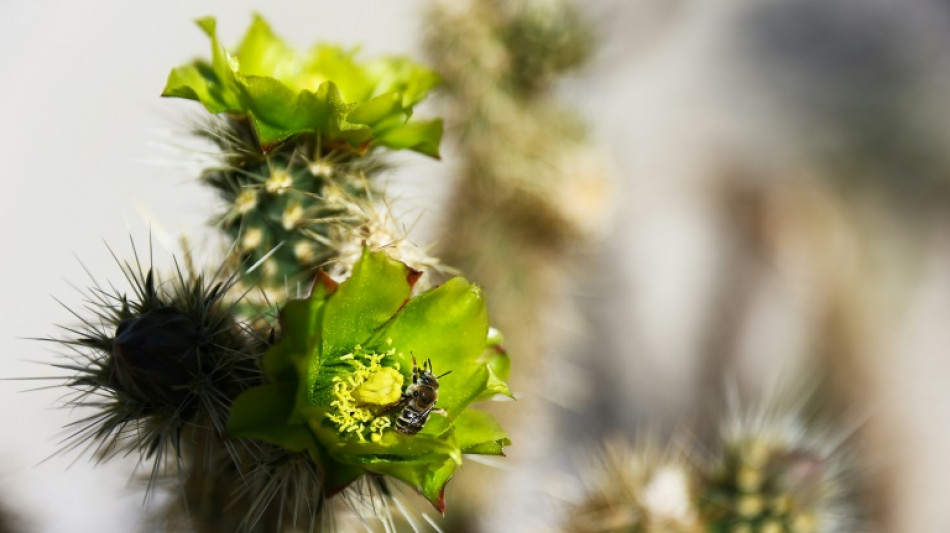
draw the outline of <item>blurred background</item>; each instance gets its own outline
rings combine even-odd
[[[130,234],[143,250],[152,235],[157,264],[168,265],[181,235],[207,245],[209,262],[219,248],[204,225],[217,200],[195,182],[201,156],[185,133],[193,103],[159,99],[169,68],[207,52],[206,38],[189,21],[213,13],[224,42],[237,42],[254,10],[263,14],[279,34],[300,47],[319,39],[361,46],[365,55],[408,53],[454,76],[443,94],[422,111],[449,119],[442,162],[411,155],[396,157],[389,187],[419,243],[436,241],[441,254],[487,288],[495,322],[507,335],[518,405],[499,405],[515,444],[498,466],[466,465],[451,487],[479,494],[474,531],[555,531],[578,488],[578,460],[610,436],[671,438],[684,428],[699,443],[718,430],[730,393],[758,403],[778,396],[808,398],[837,420],[865,474],[862,499],[875,524],[869,531],[947,533],[950,525],[944,486],[950,472],[950,216],[950,4],[942,0],[731,0],[635,0],[586,2],[577,6],[590,31],[554,50],[585,50],[549,68],[511,55],[521,74],[519,98],[499,101],[477,82],[489,76],[502,49],[478,48],[478,20],[493,21],[502,4],[486,1],[478,18],[454,4],[423,1],[174,1],[155,3],[0,0],[0,180],[0,215],[5,230],[0,373],[3,377],[44,376],[56,350],[27,338],[48,336],[76,320],[53,297],[77,309],[90,272],[101,281],[121,276],[106,244],[121,258],[131,256]],[[129,531],[142,521],[142,492],[133,489],[134,460],[95,466],[73,453],[51,458],[64,425],[77,415],[53,408],[62,391],[21,392],[36,382],[0,381],[0,501],[18,523],[10,531]],[[477,176],[523,180],[504,195],[478,196]],[[503,138],[530,139],[525,153],[512,155],[487,141],[499,130]],[[554,43],[577,28],[550,23],[541,43]],[[452,56],[466,53],[477,59],[452,67]],[[473,116],[497,129],[472,129]]]

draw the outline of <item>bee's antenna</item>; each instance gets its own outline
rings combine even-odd
[[[451,370],[435,377],[438,379],[439,379],[451,373],[452,371]]]

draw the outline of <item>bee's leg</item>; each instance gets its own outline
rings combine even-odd
[[[386,416],[395,412],[403,409],[408,403],[410,399],[409,395],[403,394],[403,396],[397,401],[387,405],[383,406],[380,416]]]
[[[430,413],[435,413],[443,416],[447,416],[449,414],[444,409],[440,408],[434,408],[430,410]]]

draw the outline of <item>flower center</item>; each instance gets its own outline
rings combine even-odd
[[[382,437],[383,430],[391,426],[391,419],[385,415],[379,415],[380,407],[395,403],[401,398],[403,378],[397,363],[392,366],[383,366],[382,361],[397,354],[395,348],[381,354],[366,352],[358,344],[351,353],[344,355],[340,359],[348,363],[353,371],[333,378],[332,400],[327,417],[342,433],[354,433],[360,441],[366,441],[367,437],[374,442],[378,442]]]

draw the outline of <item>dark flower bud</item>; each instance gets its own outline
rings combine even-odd
[[[153,405],[160,402],[180,403],[188,393],[188,387],[193,377],[199,370],[199,357],[198,326],[185,314],[174,307],[163,307],[149,311],[143,315],[122,320],[117,327],[113,344],[114,377],[117,389],[147,404]]]

